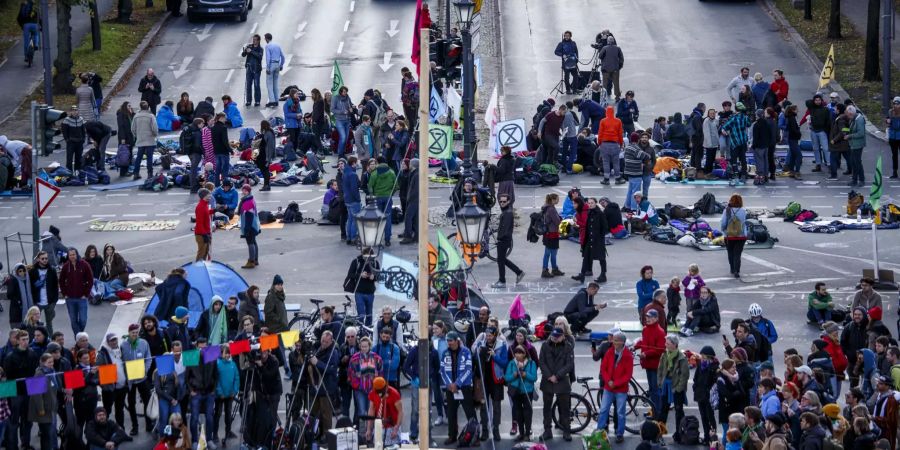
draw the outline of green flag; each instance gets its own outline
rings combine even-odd
[[[871,187],[869,201],[872,207],[876,212],[879,208],[879,204],[883,189],[882,162],[882,157],[879,155],[876,164],[874,179]]]
[[[438,262],[437,264],[438,270],[456,270],[460,268],[462,263],[460,255],[458,251],[447,239],[442,233],[438,233]]]
[[[333,80],[332,87],[331,91],[333,96],[337,95],[340,88],[344,85],[344,81],[337,60],[334,60],[333,69]]]
[[[429,124],[428,129],[429,136],[428,143],[428,154],[430,158],[441,159],[451,159],[453,142],[453,135],[452,128],[447,125],[443,125]]]
[[[182,352],[182,363],[184,367],[192,367],[200,365],[200,351],[197,349],[193,349]]]
[[[0,382],[0,398],[17,397],[17,388],[16,381],[10,381]]]

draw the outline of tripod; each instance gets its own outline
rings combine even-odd
[[[599,57],[600,49],[595,47],[594,53],[588,63],[592,67],[588,76],[585,81],[582,91],[581,98],[592,98],[591,83],[595,76],[597,76],[598,81],[601,81],[600,68],[601,63]]]
[[[554,97],[565,95],[565,70],[561,66],[560,73],[561,71],[560,79],[556,85],[552,89],[547,96]]]

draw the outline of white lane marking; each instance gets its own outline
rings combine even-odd
[[[252,27],[250,33],[251,35],[255,34],[256,31],[258,27],[259,23],[257,22],[255,22]]]
[[[837,254],[835,253],[827,253],[795,247],[785,246],[779,244],[778,247],[782,249],[797,251],[812,254],[829,258],[839,258],[856,261],[866,264],[871,264],[872,260],[869,258],[862,258]],[[900,268],[900,264],[879,261],[879,265],[884,266],[891,266],[895,268]]]
[[[305,34],[304,30],[307,25],[307,21],[303,21],[305,22],[299,23],[297,29],[297,33],[295,33],[294,38],[295,40],[300,38],[301,37]]]
[[[176,80],[188,72],[187,66],[188,66],[194,58],[190,56],[185,56],[182,61],[179,69],[172,72]]]
[[[354,12],[356,1],[354,0],[350,2],[350,6],[349,10],[351,13]]]
[[[389,24],[390,24],[389,30],[385,30],[386,33],[392,38],[399,32],[398,28],[399,20],[390,20]]]
[[[224,81],[225,84],[228,84],[235,71],[235,69],[230,69]]]
[[[744,259],[755,263],[767,268],[785,273],[793,273],[794,271],[790,269],[751,255],[744,254],[742,257]]]
[[[264,12],[268,5],[268,2],[261,7],[261,8],[259,12],[260,15],[264,14]]]
[[[293,57],[293,54],[287,54],[285,57],[284,69],[281,72],[282,75],[290,71],[291,67],[290,65]],[[277,108],[274,110],[277,111]]]
[[[131,251],[148,247],[156,246],[163,243],[169,242],[180,239],[191,237],[195,236],[192,232],[191,234],[185,234],[187,235],[178,236],[161,240],[145,244],[121,250],[122,251]]]
[[[73,198],[89,198],[96,197],[96,194],[77,194],[73,195]]]
[[[346,20],[344,26],[344,32],[347,32],[349,28],[350,22],[350,20]]]
[[[64,216],[58,216],[58,219],[68,219],[81,218],[84,216],[82,215],[66,215]]]
[[[96,218],[115,217],[115,215],[113,214],[94,214],[90,217]]]
[[[149,214],[141,213],[139,214],[123,214],[122,217],[145,217]]]
[[[158,217],[169,217],[178,216],[181,214],[177,213],[158,213],[154,215]]]
[[[735,288],[734,291],[742,292],[745,291],[752,291],[761,288],[785,286],[796,285],[796,284],[809,285],[821,281],[823,282],[839,280],[843,278],[812,278],[810,279],[800,280],[798,279],[787,281],[773,283],[761,284]]]
[[[324,195],[311,199],[300,203],[299,202],[298,206],[302,206],[313,202],[322,200],[324,197]]]
[[[340,54],[341,54],[343,49],[344,43],[344,41],[341,41],[337,49],[337,53]]]
[[[129,196],[130,194],[121,193],[117,193],[115,194],[107,194],[108,197],[120,197]]]
[[[200,33],[196,34],[197,39],[198,37],[199,42],[203,42],[203,41],[211,36],[211,31],[214,25],[214,23],[207,23],[204,27],[203,31]]]
[[[178,192],[169,192],[165,194],[167,195],[189,195],[189,192],[180,191]]]

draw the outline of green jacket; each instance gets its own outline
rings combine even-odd
[[[852,149],[861,149],[865,147],[866,143],[866,123],[865,116],[861,113],[858,112],[854,119],[850,122],[850,133],[848,137],[851,150]]]
[[[677,354],[670,367],[667,356],[665,351],[660,359],[660,364],[657,372],[658,382],[658,386],[662,386],[666,378],[671,378],[673,390],[678,393],[682,393],[686,392],[690,371],[689,365],[687,359],[681,350],[677,350]]]
[[[830,309],[832,301],[832,298],[830,294],[828,294],[824,297],[819,297],[815,291],[808,295],[808,307],[812,309],[823,310]]]
[[[368,185],[369,193],[373,195],[377,198],[387,198],[392,196],[396,186],[395,182],[396,178],[395,174],[385,162],[377,165],[376,169],[371,174],[368,181]]]

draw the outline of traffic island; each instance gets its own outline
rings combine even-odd
[[[820,71],[833,43],[835,54],[835,71],[834,78],[849,96],[879,129],[884,129],[881,111],[882,105],[882,81],[869,82],[863,81],[865,45],[865,30],[857,30],[847,18],[841,15],[841,29],[842,39],[831,39],[827,37],[830,6],[830,1],[812,1],[812,20],[803,20],[803,9],[794,8],[791,0],[766,0],[765,2],[776,21],[788,26],[785,32],[790,35],[794,30],[804,42],[798,42],[798,48],[817,66],[815,70]],[[900,92],[900,71],[892,67],[892,82],[891,93]],[[843,2],[842,7],[847,8],[853,7],[866,8],[864,3]],[[799,97],[794,95],[795,99],[812,97],[803,92]]]

